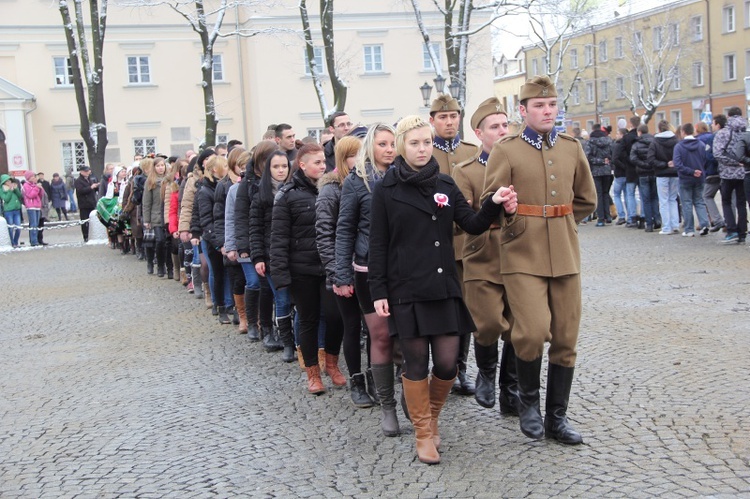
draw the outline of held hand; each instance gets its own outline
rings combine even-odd
[[[200,239],[196,238],[191,238],[190,241],[191,245],[194,246],[199,246],[200,242]]]
[[[256,271],[260,276],[265,277],[265,273],[266,271],[264,262],[258,262],[255,266]]]
[[[230,261],[235,262],[237,259],[237,252],[235,251],[228,251],[226,254],[227,257]]]
[[[674,163],[671,159],[667,164],[669,168],[674,167]]]
[[[174,239],[178,239],[180,236],[179,231],[178,233],[177,231],[173,233],[172,236]]]
[[[190,242],[190,233],[187,231],[183,231],[179,233],[180,237],[180,239],[183,243],[187,243]]]
[[[517,208],[517,194],[512,185],[508,187],[501,186],[493,196],[492,199],[495,204],[503,204],[506,213],[511,214],[515,213]]]
[[[333,284],[333,290],[335,294],[342,297],[349,298],[353,296],[354,292],[353,286],[349,285],[339,286]]]
[[[379,299],[374,302],[374,306],[376,310],[377,315],[381,317],[386,317],[390,316],[388,301],[387,299]]]
[[[151,228],[151,224],[149,223],[144,223],[143,226],[145,229],[149,229]]]
[[[699,178],[702,176],[702,171],[700,170],[695,170],[694,173],[694,177]]]

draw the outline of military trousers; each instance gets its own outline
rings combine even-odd
[[[474,320],[477,330],[474,334],[475,342],[483,346],[490,346],[502,338],[504,342],[510,340],[510,333],[513,322],[513,317],[503,285],[483,280],[471,280],[464,282],[464,294],[465,302]]]

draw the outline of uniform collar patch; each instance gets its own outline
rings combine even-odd
[[[433,145],[434,147],[443,151],[449,153],[455,150],[460,144],[460,136],[456,134],[456,137],[450,142],[438,136],[434,136]]]
[[[539,134],[528,126],[521,132],[521,138],[532,146],[541,151],[545,136],[544,134]],[[554,146],[558,137],[557,131],[553,128],[546,136],[546,140],[550,148]]]
[[[480,154],[477,160],[478,162],[484,166],[486,166],[488,161],[489,153],[483,150]]]

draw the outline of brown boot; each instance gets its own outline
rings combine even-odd
[[[318,348],[318,363],[321,373],[325,373],[326,371],[326,354],[324,348],[320,348],[319,350]]]
[[[430,384],[427,378],[417,381],[411,381],[402,375],[402,384],[414,430],[416,438],[416,448],[418,457],[421,462],[428,464],[436,464],[440,462],[440,456],[432,439],[431,422],[430,393]]]
[[[437,377],[433,373],[430,381],[429,390],[431,417],[431,426],[432,438],[436,448],[440,449],[440,437],[438,429],[438,418],[446,399],[452,388],[455,378],[448,380],[443,380]]]
[[[241,334],[247,334],[248,330],[248,326],[245,307],[244,294],[234,295],[233,294],[236,310],[238,314],[239,318],[238,332]]]
[[[339,387],[346,386],[346,379],[341,372],[338,364],[339,356],[335,356],[327,353],[325,355],[325,371],[331,379],[331,380],[334,385]]]
[[[212,300],[210,287],[208,283],[203,283],[203,289],[205,300],[205,302],[206,308],[211,309],[213,306],[213,302]]]
[[[319,366],[316,365],[311,367],[307,367],[306,370],[308,379],[307,382],[308,391],[315,395],[319,395],[325,393],[325,389],[321,379]]]
[[[306,370],[306,368],[300,346],[297,346],[296,349],[297,353],[297,357],[300,367],[302,370]]]
[[[183,286],[187,286],[188,283],[186,271],[184,267],[181,267],[179,273],[179,278],[180,282]]]

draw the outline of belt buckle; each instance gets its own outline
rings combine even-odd
[[[554,210],[554,206],[552,205],[545,205],[547,204],[543,205],[543,215],[542,213],[543,218],[548,218],[547,213],[547,208],[551,208],[553,212]]]

